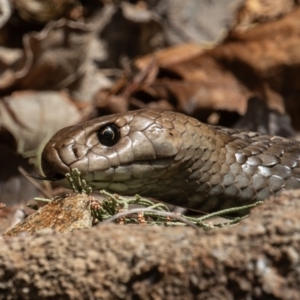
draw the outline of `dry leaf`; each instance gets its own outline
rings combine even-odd
[[[17,148],[20,153],[31,150],[35,150],[42,142],[46,142],[55,132],[62,128],[79,122],[81,118],[81,115],[75,106],[69,99],[65,93],[55,92],[41,92],[25,91],[16,93],[10,97],[6,97],[0,101],[0,142],[4,140],[3,133],[3,128],[7,132],[12,135],[17,144]]]
[[[49,1],[45,0],[39,0],[38,2],[35,0],[15,0],[14,3],[16,9],[20,15],[23,19],[29,22],[40,23],[46,23],[52,20],[58,19],[65,15],[69,10],[78,5],[78,0],[53,0]]]
[[[149,9],[160,17],[160,20],[164,36],[168,45],[172,45],[187,42],[195,42],[199,43],[208,42],[215,42],[227,34],[229,28],[235,17],[235,12],[243,0],[225,0],[221,1],[217,0],[204,1],[194,0],[188,0],[184,1],[180,0],[167,0],[163,1],[149,1]]]
[[[284,15],[292,11],[297,4],[295,0],[245,0],[243,4],[237,11],[236,19],[233,26],[237,30],[245,31],[251,26],[256,26],[264,22],[268,22]]]
[[[137,59],[134,64],[138,70],[131,78],[121,79],[123,86],[118,83],[111,90],[111,94],[126,98],[128,107],[138,108],[153,102],[167,99],[173,106],[177,110],[194,115],[199,111],[212,111],[220,110],[236,112],[242,115],[246,112],[248,99],[252,96],[258,96],[266,101],[268,107],[281,113],[287,112],[291,114],[294,126],[300,128],[300,122],[298,117],[299,105],[297,101],[297,96],[300,91],[298,80],[300,73],[300,38],[300,8],[278,20],[261,25],[242,33],[232,32],[224,42],[218,46],[205,49],[192,45],[185,45],[160,51],[153,56],[156,61],[155,67],[150,68],[151,60],[151,55]],[[153,79],[153,68],[158,75]],[[147,67],[149,75],[144,73]],[[143,80],[138,80],[142,75]]]
[[[13,69],[7,70],[0,78],[0,90],[5,91],[12,88],[17,89],[60,89],[68,86],[83,76],[85,69],[85,64],[87,60],[87,51],[90,39],[90,27],[82,23],[65,20],[61,20],[48,23],[46,27],[39,33],[30,33],[24,36],[24,53],[22,58],[15,65]]]
[[[0,0],[0,13],[1,11],[0,18],[0,28],[4,26],[4,25],[11,16],[12,11],[11,6],[11,4],[9,0]]]

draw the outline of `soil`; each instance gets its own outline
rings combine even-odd
[[[184,227],[177,228],[137,225],[125,226],[112,224],[96,226],[90,229],[78,230],[68,233],[60,233],[45,228],[31,236],[24,233],[16,237],[2,237],[0,245],[0,299],[300,299],[300,200],[300,191],[284,193],[281,197],[268,199],[264,204],[254,209],[249,217],[238,224],[229,228],[207,231]]]

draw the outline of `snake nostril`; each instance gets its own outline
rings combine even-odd
[[[79,151],[77,147],[75,146],[77,145],[73,145],[72,148],[74,155],[78,160],[80,157]]]

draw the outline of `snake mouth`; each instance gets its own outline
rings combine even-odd
[[[62,174],[56,173],[58,174],[56,174],[49,176],[33,175],[31,175],[27,174],[27,176],[34,178],[38,180],[51,181],[58,181],[66,178],[66,176]]]

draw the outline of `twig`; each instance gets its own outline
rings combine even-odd
[[[165,225],[175,226],[182,225],[188,225],[198,230],[198,227],[192,222],[187,219],[186,219],[181,215],[177,214],[173,212],[163,211],[159,211],[154,209],[148,208],[136,208],[134,209],[130,209],[130,210],[118,213],[105,220],[98,224],[101,225],[106,224],[113,221],[118,219],[124,216],[141,212],[146,213],[144,212],[148,212],[163,216],[180,221],[182,222],[180,223],[176,223],[168,221],[164,222],[166,223]],[[149,225],[152,222],[148,222]]]
[[[48,191],[41,187],[42,186],[38,183],[31,177],[30,177],[22,167],[18,167],[19,172],[31,183],[47,197],[50,198],[52,198],[52,196]]]
[[[70,173],[66,173],[65,176],[74,192],[77,193],[83,194],[84,193],[89,195],[92,191],[92,188],[88,185],[84,179],[82,179],[80,171],[76,168],[72,169],[71,169]]]
[[[101,202],[95,199],[91,200],[91,210],[93,217],[103,224],[108,222],[113,221],[119,224],[143,224],[154,225],[177,226],[184,226],[188,225],[194,227],[200,227],[206,230],[211,229],[220,228],[234,224],[246,217],[237,217],[225,222],[217,224],[212,224],[205,222],[208,218],[226,215],[252,208],[258,205],[262,204],[262,202],[256,202],[252,204],[244,206],[226,209],[199,217],[189,217],[181,214],[177,214],[170,212],[168,207],[162,203],[155,203],[149,199],[136,195],[133,197],[123,197],[119,195],[110,193],[102,189],[100,193],[107,197]],[[89,195],[92,191],[92,188],[81,177],[81,175],[78,169],[72,169],[71,172],[66,174],[66,177],[75,193],[85,193]],[[144,206],[144,208],[128,209],[131,204]]]

